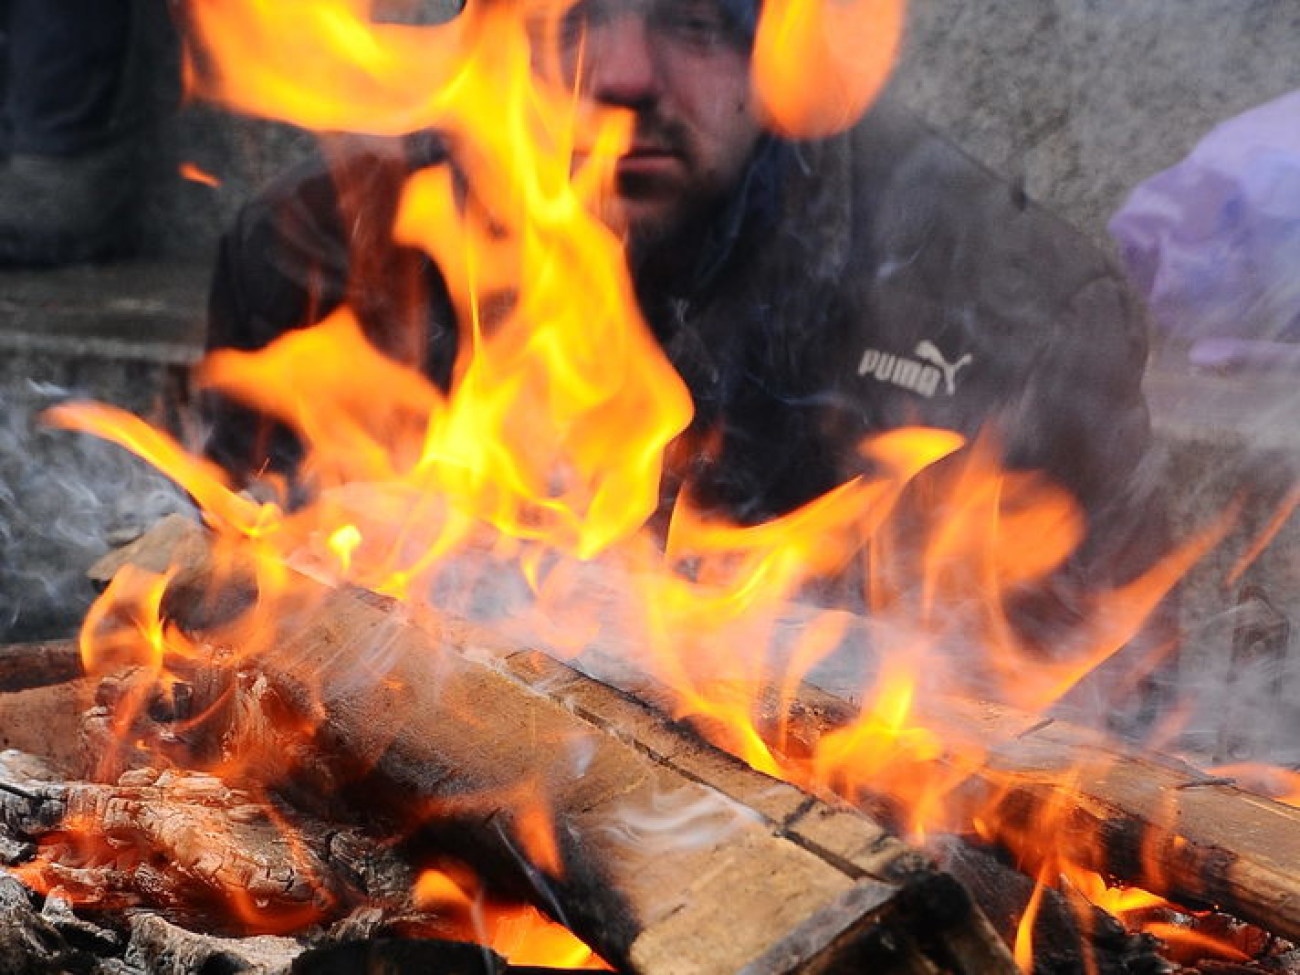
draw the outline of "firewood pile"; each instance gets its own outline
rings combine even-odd
[[[161,681],[148,667],[126,666],[88,685],[72,642],[0,648],[0,859],[0,972],[512,972],[562,964],[508,961],[482,945],[485,911],[495,904],[530,904],[574,933],[598,955],[563,965],[641,973],[1014,972],[1018,922],[1035,899],[1033,969],[1043,972],[1170,972],[1184,962],[1204,972],[1300,972],[1300,874],[1300,813],[1171,760],[1126,749],[1093,733],[969,702],[953,706],[970,731],[1001,743],[954,797],[971,810],[998,809],[1000,827],[985,834],[934,838],[923,851],[898,839],[887,800],[856,791],[848,800],[757,773],[665,714],[666,692],[646,676],[616,688],[470,621],[415,612],[364,591],[320,586],[314,599],[270,622],[276,630],[251,657],[221,643],[219,623],[246,610],[254,594],[230,585],[218,600],[195,597],[206,568],[200,554],[170,586],[166,613],[198,651]],[[1174,900],[1152,931],[1181,930],[1180,940],[1133,932],[1068,889],[1045,889],[1013,865],[1017,825],[1052,810],[1062,852],[1103,876]],[[811,744],[852,717],[850,704],[806,685],[783,716],[794,748]],[[1066,768],[1093,768],[1067,795],[1057,784]],[[1220,947],[1207,954],[1187,946],[1212,936]],[[145,547],[122,558],[154,559]]]

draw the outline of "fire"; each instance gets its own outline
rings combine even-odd
[[[848,127],[870,106],[885,83],[896,58],[904,24],[905,4],[900,0],[854,0],[822,2],[815,0],[769,0],[763,6],[754,48],[754,87],[771,127],[783,134],[799,138],[823,137]]]
[[[439,915],[438,932],[442,936],[490,944],[513,965],[563,968],[606,969],[610,967],[570,933],[529,906],[491,903],[470,871],[450,867],[445,869],[429,868],[418,877],[414,894],[417,905]]]
[[[191,162],[183,162],[178,169],[181,177],[192,182],[196,182],[214,188],[220,187],[222,180],[204,170],[196,164]]]
[[[946,731],[935,691],[957,687],[1041,713],[1122,646],[1214,536],[1209,532],[1122,589],[1090,596],[1094,622],[1055,660],[1014,630],[1008,607],[1020,592],[1059,569],[1083,539],[1083,513],[1066,493],[1035,474],[1001,470],[994,442],[926,428],[889,431],[862,443],[864,474],[782,518],[760,525],[731,525],[699,511],[685,492],[662,540],[649,525],[658,508],[667,451],[691,421],[691,398],[640,314],[619,239],[598,217],[617,156],[630,137],[629,113],[584,110],[533,43],[558,31],[567,3],[476,2],[447,24],[416,27],[371,23],[366,0],[187,0],[186,18],[194,39],[186,70],[194,93],[240,110],[319,129],[393,135],[430,127],[446,133],[450,164],[418,171],[402,186],[393,237],[432,256],[445,273],[460,332],[450,390],[374,347],[348,305],[256,352],[218,351],[201,364],[196,381],[290,426],[307,449],[298,475],[312,497],[299,509],[238,494],[225,474],[135,418],[100,406],[62,406],[51,421],[104,436],[147,458],[191,494],[217,537],[217,559],[229,578],[252,572],[260,600],[235,622],[243,651],[254,655],[273,628],[260,624],[295,601],[294,570],[418,603],[454,575],[461,557],[514,567],[533,591],[534,627],[560,652],[579,655],[595,635],[588,583],[596,570],[621,583],[622,624],[647,656],[637,661],[676,692],[678,712],[759,769],[851,795],[866,787],[897,802],[909,833],[976,826],[1034,857],[1041,884],[1075,873],[1052,852],[1054,823],[1032,823],[1023,834],[982,820],[994,810],[965,810],[970,822],[954,823],[947,801],[991,747]],[[772,0],[763,7],[754,54],[754,85],[772,128],[806,137],[841,129],[867,109],[887,75],[902,30],[902,0]],[[122,574],[85,622],[85,660],[92,674],[131,661],[166,683],[170,666],[194,654],[161,609],[170,578]],[[459,935],[496,945],[519,964],[590,964],[587,949],[542,927],[536,913],[488,916],[476,880],[430,869],[413,892],[418,903],[446,915]],[[862,672],[859,717],[801,756],[763,716],[762,694],[775,687],[781,713],[810,669],[843,657],[846,640]],[[559,857],[544,797],[519,815],[533,859],[559,874]],[[812,611],[798,601],[820,583],[849,579],[866,619]],[[806,622],[784,644],[774,636],[792,613]],[[1017,941],[1017,957],[1029,965],[1029,934]]]

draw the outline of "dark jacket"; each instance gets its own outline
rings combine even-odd
[[[901,111],[885,103],[843,136],[813,143],[765,142],[743,182],[689,248],[690,259],[666,269],[647,264],[636,276],[643,311],[692,391],[698,415],[685,441],[697,445],[669,479],[690,478],[697,499],[744,521],[760,521],[804,503],[863,468],[856,444],[869,433],[917,423],[992,437],[1011,468],[1041,471],[1078,497],[1088,517],[1088,543],[1047,599],[1068,617],[1074,592],[1128,579],[1147,566],[1164,537],[1139,473],[1149,441],[1148,415],[1140,389],[1148,331],[1143,311],[1107,260],[1081,236]],[[385,150],[358,151],[341,160],[291,173],[248,207],[223,242],[212,296],[211,345],[255,348],[349,300],[375,345],[446,384],[455,350],[455,326],[441,275],[428,259],[388,238],[401,175],[413,168],[447,162],[437,138],[422,135]],[[262,466],[293,467],[293,438],[217,400],[210,452],[229,468],[246,474]]]

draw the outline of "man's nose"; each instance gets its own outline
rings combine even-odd
[[[621,12],[593,29],[588,39],[589,81],[591,95],[597,102],[629,108],[638,108],[654,102],[660,96],[661,79],[651,35],[644,16],[631,12]]]

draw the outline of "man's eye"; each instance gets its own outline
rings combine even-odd
[[[579,46],[593,25],[600,22],[606,14],[602,6],[591,2],[580,2],[573,5],[558,18],[558,22],[552,20],[549,24],[542,20],[538,21],[533,30],[533,35],[535,39],[545,36],[558,42],[562,50],[571,50]]]
[[[710,46],[730,40],[734,31],[728,18],[713,5],[689,3],[668,3],[657,6],[652,13],[652,26],[662,32],[678,39],[702,46]]]

